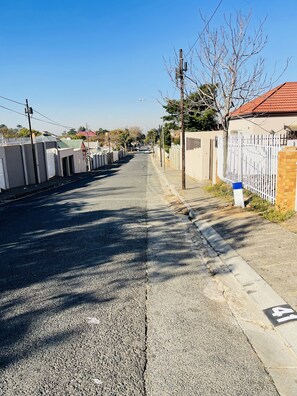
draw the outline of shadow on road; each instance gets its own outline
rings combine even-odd
[[[9,367],[15,363],[60,344],[83,332],[83,321],[67,325],[63,322],[77,316],[105,315],[106,308],[118,300],[123,308],[117,314],[117,320],[123,320],[126,306],[138,304],[137,298],[143,299],[142,310],[145,303],[144,287],[146,280],[147,244],[147,214],[144,182],[142,193],[143,197],[137,206],[119,205],[119,209],[106,209],[107,205],[103,204],[107,194],[114,200],[121,199],[122,193],[130,195],[130,188],[126,181],[122,186],[105,188],[101,181],[116,174],[122,166],[119,164],[69,184],[50,191],[41,193],[1,207],[0,234],[0,290],[2,298],[0,304],[0,326],[1,330],[0,355],[2,368]],[[189,252],[183,252],[182,260],[178,233],[176,233],[176,248],[172,249],[172,238],[175,238],[175,230],[167,234],[168,216],[161,210],[150,214],[159,221],[158,233],[163,236],[163,249],[158,252],[158,259],[163,262],[164,267],[180,269],[176,276],[182,276],[181,268],[185,265]],[[164,283],[173,276],[171,272],[163,271],[155,280]],[[171,246],[170,256],[166,252],[166,244]],[[176,221],[172,218],[172,228]],[[146,168],[142,172],[146,176]],[[96,185],[99,180],[100,186]]]

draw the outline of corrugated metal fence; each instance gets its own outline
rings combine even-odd
[[[264,199],[269,201],[275,204],[277,178],[278,158],[278,153],[283,146],[287,144],[287,140],[284,136],[258,135],[251,136],[240,134],[228,137],[228,150],[227,167],[225,179],[228,182],[243,182],[243,186],[250,191],[255,193]],[[221,139],[220,144],[224,141]]]

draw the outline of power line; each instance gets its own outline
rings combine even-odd
[[[213,13],[205,25],[203,29],[194,43],[190,48],[185,57],[189,56],[188,55],[192,50],[208,26],[211,21],[218,10],[223,1],[224,0],[220,0],[220,1],[217,6]]]
[[[46,121],[36,117],[32,116],[31,117],[32,119],[49,124],[62,127],[68,129],[76,129],[73,127],[66,126],[57,122],[42,114],[35,110],[33,111],[48,119],[50,121]],[[2,105],[0,105],[0,107],[11,112],[13,112],[22,116],[25,116],[26,118],[26,115],[22,113],[4,106]],[[7,98],[7,100],[9,100],[25,106],[23,103],[18,102],[11,100]],[[3,98],[1,95],[0,98]]]
[[[34,117],[33,115],[31,118],[38,121],[53,125],[62,127],[68,129],[76,129],[73,127],[67,126],[54,122],[42,120],[42,119]],[[36,113],[38,112],[33,109]]]
[[[63,125],[47,116],[41,113],[34,109],[33,109],[35,113],[39,114],[40,115],[50,121],[50,122],[47,123],[63,127],[69,129],[76,129],[73,127]],[[38,119],[39,118],[31,117],[42,122],[46,122],[46,121]]]
[[[63,128],[70,129],[74,127],[65,126],[41,113],[34,109],[34,112],[49,120],[51,122],[47,122],[50,124],[63,127]],[[6,97],[1,95],[0,94],[0,98],[23,106],[25,106],[27,105],[23,103]],[[24,116],[24,114],[9,108],[0,105],[0,107],[1,107],[7,110]],[[39,119],[35,117],[31,116],[31,118],[42,122],[46,122],[46,121]]]
[[[12,112],[16,113],[20,115],[24,116],[26,115],[22,113],[6,107],[1,105],[0,106],[0,107]]]
[[[0,95],[0,98],[4,99],[11,102],[24,106],[25,106],[25,104],[12,99],[10,99],[6,97]]]

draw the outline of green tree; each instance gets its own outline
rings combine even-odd
[[[121,145],[127,150],[128,145],[129,146],[133,139],[131,135],[130,134],[128,129],[123,130],[125,131],[120,131],[119,135],[118,136],[118,140]]]
[[[212,99],[209,99],[207,104],[205,101],[205,97],[201,95],[204,92],[213,91],[217,90],[215,85],[206,84],[199,87],[199,90],[191,93],[184,99],[184,120],[185,130],[190,131],[199,131],[216,130],[217,128],[216,112],[212,103]],[[168,99],[167,104],[163,106],[167,113],[163,118],[168,128],[176,130],[180,128],[180,100]]]
[[[18,133],[18,137],[30,137],[30,130],[26,128],[21,128],[19,132]],[[32,130],[32,134],[34,134],[36,136],[40,136],[41,134],[40,132],[36,130]]]
[[[1,124],[0,127],[0,135],[1,135],[7,138],[13,138],[17,137],[17,131],[13,129],[9,128],[4,124]]]
[[[171,129],[170,124],[165,123],[163,126],[164,142],[166,152],[171,145],[172,140],[171,135]],[[161,139],[163,139],[163,135],[162,134]]]
[[[100,128],[96,131],[96,135],[104,134],[110,132],[106,129]]]
[[[148,131],[144,141],[148,144],[150,143],[152,144],[157,142],[159,138],[159,130],[154,128]]]
[[[83,139],[81,140],[86,140],[86,136],[77,134],[76,135],[72,135],[71,138],[72,139],[76,140]]]

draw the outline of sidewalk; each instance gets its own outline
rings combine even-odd
[[[297,311],[297,233],[292,232],[277,224],[269,222],[257,214],[244,209],[231,207],[222,199],[215,197],[203,189],[206,183],[198,182],[190,177],[186,177],[186,190],[181,190],[181,172],[165,166],[165,174],[157,159],[153,162],[162,175],[167,179],[168,183],[194,212],[198,220],[202,222],[206,221],[255,271],[262,278],[270,285],[272,289]],[[291,228],[296,229],[296,225],[291,224]]]

